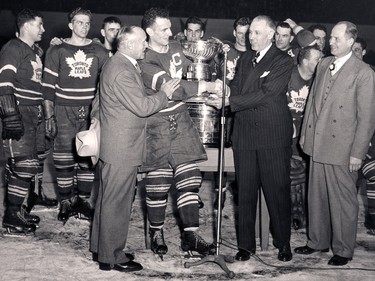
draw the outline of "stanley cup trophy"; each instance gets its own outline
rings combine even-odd
[[[188,67],[187,76],[187,80],[192,81],[201,81],[199,80],[211,81],[212,77],[208,62],[213,59],[220,49],[221,45],[218,41],[213,39],[209,39],[206,41],[200,40],[195,42],[187,41],[182,41],[182,47],[184,55],[194,62]]]
[[[202,143],[207,147],[219,147],[220,129],[220,112],[212,106],[205,105],[209,95],[203,93],[202,95],[193,97],[186,101],[190,115],[199,133]],[[221,48],[221,44],[215,39],[208,39],[207,41],[201,40],[194,42],[185,40],[181,42],[184,55],[193,61],[188,68],[186,77],[188,81],[212,81],[212,74],[208,62],[214,58]]]

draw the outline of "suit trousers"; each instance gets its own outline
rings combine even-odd
[[[333,165],[318,163],[310,160],[310,174],[308,190],[308,234],[309,240],[307,245],[314,249],[323,249],[328,248],[332,245],[333,254],[349,258],[353,256],[356,240],[358,213],[359,204],[357,198],[356,180],[357,182],[358,172],[349,172],[348,165]]]
[[[234,149],[234,156],[236,176],[238,187],[238,204],[239,226],[238,243],[239,249],[245,249],[252,252],[256,251],[255,230],[256,212],[259,188],[262,187],[270,216],[271,230],[275,247],[280,248],[290,242],[291,228],[291,215],[290,172],[291,146],[257,150],[238,150]]]
[[[100,160],[99,164],[100,174],[100,187],[95,209],[92,231],[90,249],[93,253],[98,253],[98,259],[100,262],[113,264],[127,262],[128,258],[125,255],[124,249],[126,244],[133,200],[135,190],[137,173],[137,167],[129,166],[124,163],[109,164]]]

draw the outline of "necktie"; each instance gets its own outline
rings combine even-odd
[[[257,60],[260,54],[258,51],[252,60],[253,66],[253,67],[258,63]]]
[[[136,68],[138,73],[141,73],[141,69],[138,63],[135,63],[135,68]]]
[[[329,69],[332,77],[337,71],[336,68],[336,65],[337,61],[332,62],[329,66]]]

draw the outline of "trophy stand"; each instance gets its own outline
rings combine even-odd
[[[227,52],[224,51],[224,59],[223,84],[223,89],[222,102],[220,123],[221,127],[220,141],[219,158],[219,176],[218,199],[217,224],[216,235],[216,251],[215,255],[211,255],[206,256],[200,260],[195,262],[185,262],[183,267],[188,268],[206,263],[207,262],[212,262],[218,265],[226,272],[227,276],[231,279],[235,277],[235,273],[227,268],[226,262],[233,263],[234,261],[234,256],[222,255],[220,254],[221,234],[222,210],[222,195],[223,197],[222,185],[224,169],[224,148],[225,126],[225,107],[226,85],[226,72],[227,56]]]

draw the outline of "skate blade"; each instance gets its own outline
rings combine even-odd
[[[197,253],[194,252],[190,250],[188,251],[185,252],[187,253],[183,256],[185,259],[194,260],[201,260],[204,256],[204,255]]]
[[[77,220],[78,219],[87,221],[91,221],[92,219],[92,218],[85,215],[81,213],[79,213],[74,216]]]
[[[35,205],[32,210],[32,212],[47,212],[54,211],[58,210],[58,205],[49,207],[41,205]]]
[[[4,235],[2,236],[9,237],[22,237],[35,236],[35,232],[31,231],[28,232],[20,231],[16,229],[8,227],[6,227],[6,232],[2,234]]]

